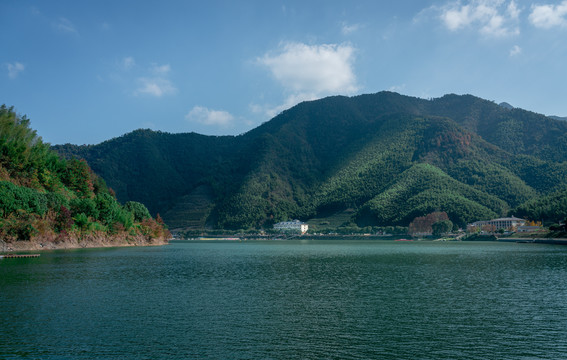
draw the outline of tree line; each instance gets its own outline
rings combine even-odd
[[[118,202],[113,191],[106,184],[104,180],[93,172],[86,161],[77,159],[64,159],[50,149],[30,126],[30,120],[25,116],[18,115],[11,106],[0,105],[0,238],[6,242],[25,240],[32,240],[58,242],[70,237],[80,240],[96,236],[121,238],[125,240],[142,237],[148,241],[170,237],[161,218],[152,218],[148,210],[141,202],[129,201],[123,205]]]

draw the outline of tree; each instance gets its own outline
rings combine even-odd
[[[144,219],[151,218],[151,216],[146,206],[141,203],[134,201],[129,201],[125,203],[124,208],[126,210],[133,214],[134,218],[135,221],[140,222],[144,220]]]
[[[450,221],[446,212],[433,212],[423,217],[419,217],[415,218],[409,226],[409,234],[423,234],[434,233],[433,225],[439,223],[446,221],[450,222],[451,230],[454,224]],[[444,225],[448,227],[448,224]]]
[[[85,160],[80,160],[72,159],[67,162],[67,168],[64,174],[63,179],[66,185],[72,190],[76,191],[80,197],[88,197],[92,196],[94,190],[94,186],[92,182],[92,176],[91,175],[92,171],[88,165]]]
[[[96,196],[95,198],[96,208],[99,213],[99,219],[102,223],[106,225],[110,225],[117,221],[120,215],[122,209],[115,199],[111,195],[103,193]]]
[[[453,230],[453,223],[449,220],[443,220],[441,221],[435,222],[432,226],[432,232],[434,236],[440,236]]]
[[[99,211],[97,208],[97,204],[94,199],[88,198],[75,198],[70,201],[70,209],[74,217],[75,216],[82,213],[83,214],[96,220],[99,216]]]

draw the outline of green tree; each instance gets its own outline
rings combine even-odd
[[[64,173],[63,178],[64,182],[69,189],[73,190],[81,197],[89,197],[93,194],[94,188],[92,181],[91,170],[85,160],[72,159],[67,162],[67,167]]]
[[[98,195],[95,197],[96,209],[99,213],[98,219],[105,225],[110,225],[116,222],[122,210],[120,206],[114,198],[108,194],[104,193]]]
[[[152,218],[146,206],[141,203],[133,201],[129,201],[125,203],[124,208],[127,212],[128,211],[133,214],[134,218],[135,221],[140,222],[148,218]]]
[[[433,235],[436,236],[440,236],[444,234],[448,233],[453,230],[453,223],[449,220],[443,220],[441,221],[436,222],[432,225]]]
[[[99,211],[97,208],[97,204],[94,199],[88,198],[75,198],[70,201],[70,209],[74,217],[75,216],[82,213],[83,214],[96,220],[99,216]]]

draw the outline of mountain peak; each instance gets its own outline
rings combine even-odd
[[[506,102],[502,102],[498,105],[500,106],[507,109],[511,110],[515,108],[514,107],[508,103]]]
[[[509,107],[471,95],[448,95],[430,100],[401,95],[392,91],[350,97],[336,96],[298,104],[258,127],[238,137],[216,137],[192,134],[162,134],[150,137],[142,131],[95,146],[76,149],[57,149],[86,159],[114,190],[121,201],[138,201],[146,204],[152,213],[161,213],[172,228],[209,227],[228,229],[269,228],[272,223],[294,218],[325,223],[332,214],[345,214],[346,209],[356,209],[340,224],[353,222],[375,226],[407,225],[410,219],[437,210],[445,211],[461,226],[467,222],[503,215],[508,210],[567,185],[567,124],[542,115],[519,109],[507,111]],[[205,197],[199,189],[207,189]],[[423,163],[433,167],[423,169]]]

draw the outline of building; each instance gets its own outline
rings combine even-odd
[[[488,232],[495,232],[499,230],[511,231],[515,231],[519,226],[525,226],[526,220],[518,218],[511,216],[513,217],[501,218],[495,219],[487,221],[478,221],[473,223],[468,226],[469,232],[483,231]]]
[[[517,231],[517,232],[521,233],[536,232],[540,230],[541,230],[541,226],[518,226]]]
[[[276,230],[283,231],[298,232],[302,234],[306,233],[308,229],[308,224],[305,223],[298,220],[295,220],[291,221],[281,222],[274,224],[274,229]]]

